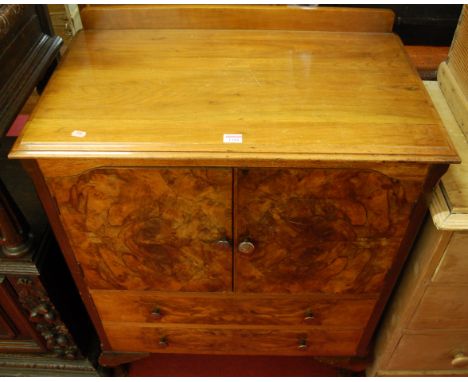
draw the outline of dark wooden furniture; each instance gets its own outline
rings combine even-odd
[[[158,29],[153,18],[144,19],[154,30],[127,30],[135,24],[126,17],[126,7],[115,7],[115,19],[87,20],[108,29],[81,31],[45,91],[40,105],[9,157],[22,159],[29,170],[103,345],[102,365],[117,365],[156,353],[308,356],[352,369],[363,369],[375,328],[426,211],[426,197],[450,163],[459,161],[423,86],[396,36],[391,35],[387,24],[372,33],[352,33],[336,30],[337,24],[326,24],[334,10],[252,7],[252,18],[243,18],[250,8],[208,7],[145,7],[145,14],[164,16],[164,28],[173,20],[174,29]],[[302,15],[301,31],[288,30],[293,16]],[[375,15],[388,21],[391,13],[380,11]],[[220,17],[229,28],[215,29]]]
[[[0,52],[2,52],[0,70],[0,108],[2,115],[0,122],[0,134],[2,135],[14,120],[32,91],[36,86],[43,87],[58,58],[61,39],[53,35],[46,7],[41,5],[34,6],[24,5],[0,5]]]
[[[55,240],[49,229],[41,225],[32,230],[4,183],[0,181],[0,375],[29,375],[33,372],[54,374],[54,369],[58,374],[97,375],[88,361],[84,360],[75,340],[70,333],[71,327],[76,335],[81,333],[86,336],[93,333],[87,317]],[[45,6],[25,5],[0,5],[0,128],[1,146],[8,146],[8,139],[3,136],[35,87],[42,90],[59,57],[61,39],[53,36]],[[16,194],[26,196],[28,192],[23,183],[16,183],[8,177],[5,181]],[[5,163],[6,158],[1,158],[1,176],[17,175]],[[85,347],[89,345],[89,339],[83,338],[77,342]],[[34,199],[34,189],[29,189],[30,195]],[[75,320],[83,320],[79,324]],[[34,215],[33,220],[39,220]]]

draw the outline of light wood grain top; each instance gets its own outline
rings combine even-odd
[[[356,160],[371,161],[384,160],[442,162],[456,162],[458,158],[423,85],[409,61],[398,38],[392,34],[292,31],[226,30],[90,30],[81,32],[73,42],[68,53],[50,81],[31,119],[10,156],[15,158],[81,156],[176,158],[181,155],[195,159],[260,158],[279,160],[305,159],[318,160]],[[243,144],[223,144],[223,134],[243,134]],[[86,132],[84,137],[73,136],[75,131]]]
[[[288,5],[231,5],[227,4],[181,5],[164,5],[158,4],[132,5],[109,5],[86,5],[80,12],[84,29],[214,29],[287,30],[375,32],[392,32],[394,20],[394,12],[388,9],[368,8],[324,7]]]

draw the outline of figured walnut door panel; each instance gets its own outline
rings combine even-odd
[[[218,240],[232,237],[232,170],[225,169],[142,168],[98,168],[79,175],[50,178],[47,181],[60,209],[61,218],[90,289],[119,289],[177,291],[227,291],[232,289],[232,250],[229,245],[219,245]]]
[[[359,169],[251,169],[237,171],[237,243],[247,237],[256,246],[252,254],[235,253],[236,291],[245,292],[299,293],[304,292],[349,293],[379,293],[388,271],[392,264],[407,226],[412,207],[419,196],[421,183],[415,180],[399,180],[375,171]]]

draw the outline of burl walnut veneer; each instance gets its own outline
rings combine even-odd
[[[31,173],[84,300],[100,334],[103,349],[102,364],[112,365],[133,360],[151,353],[308,355],[336,361],[338,357],[365,357],[380,316],[425,213],[427,195],[450,164],[459,160],[422,84],[396,36],[389,33],[362,33],[327,31],[260,30],[234,29],[87,30],[79,33],[47,87],[31,119],[10,156],[22,159]],[[224,134],[242,134],[241,143],[225,143]]]

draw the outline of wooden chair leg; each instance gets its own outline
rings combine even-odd
[[[33,238],[30,232],[29,226],[24,217],[3,183],[0,178],[0,243],[2,252],[5,257],[16,258],[25,256],[29,254],[32,255],[33,249]]]

